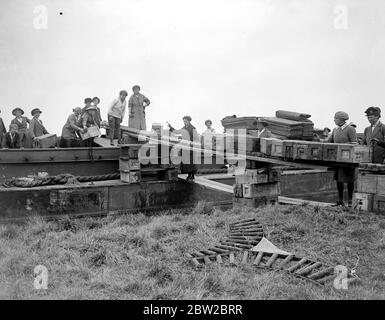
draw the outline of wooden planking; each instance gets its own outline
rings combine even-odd
[[[291,198],[282,196],[278,196],[278,202],[284,204],[301,205],[306,203],[309,205],[316,206],[327,207],[334,206],[334,204],[332,203],[321,202],[305,200],[301,199]]]
[[[228,185],[224,184],[214,181],[206,179],[202,177],[199,177],[195,176],[195,178],[194,182],[198,184],[213,190],[220,191],[233,194],[233,187]],[[178,177],[182,179],[186,179],[188,175],[184,174],[179,174]]]

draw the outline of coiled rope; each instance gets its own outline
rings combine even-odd
[[[6,188],[14,187],[25,188],[29,188],[41,186],[52,185],[75,184],[82,182],[89,182],[98,181],[120,179],[120,173],[115,173],[111,174],[88,176],[75,176],[71,174],[62,174],[55,176],[42,177],[24,178],[14,178],[6,180],[2,185]]]

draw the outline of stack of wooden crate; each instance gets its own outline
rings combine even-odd
[[[156,172],[156,180],[174,181],[178,180],[179,169],[172,161],[170,157],[171,147],[163,147],[167,149],[162,152],[162,146],[159,144],[152,144],[148,143],[148,144],[143,145],[139,152],[139,159],[141,164],[142,174],[145,170],[147,174],[153,173],[154,175]]]
[[[133,144],[127,145],[121,145],[121,152],[119,160],[119,164],[120,176],[121,181],[132,184],[133,183],[139,183],[141,180],[141,167],[138,154],[141,145]]]
[[[354,195],[353,203],[356,208],[360,210],[372,212],[376,212],[381,214],[385,214],[385,165],[377,164],[371,168],[363,166],[360,166],[358,174],[356,191]]]
[[[235,117],[233,118],[226,118],[222,120],[222,124],[225,129],[225,149],[229,152],[236,154],[250,154],[253,152],[259,151],[259,142],[257,126],[258,118],[256,117]]]
[[[278,202],[278,197],[280,193],[280,173],[279,169],[271,168],[265,168],[261,169],[246,169],[243,174],[235,176],[236,180],[234,187],[234,195],[233,202],[235,207],[257,207],[263,205],[274,204]]]
[[[302,160],[313,160],[333,162],[352,163],[369,163],[372,159],[372,152],[371,147],[354,144],[327,143],[295,140],[282,140],[274,138],[260,138],[260,152],[273,157],[295,160],[299,159]]]

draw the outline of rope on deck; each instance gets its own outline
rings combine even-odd
[[[75,184],[82,182],[89,182],[98,181],[120,179],[120,173],[115,173],[111,174],[88,176],[76,176],[69,174],[63,174],[55,176],[42,177],[24,178],[14,178],[6,180],[2,185],[6,188],[16,187],[23,188],[27,188],[43,186],[50,185]]]

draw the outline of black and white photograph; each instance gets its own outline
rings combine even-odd
[[[385,126],[381,117],[385,110],[385,1],[378,0],[15,0],[0,1],[0,300],[110,300],[141,301],[131,305],[134,319],[204,317],[248,318],[261,300],[385,300]]]

